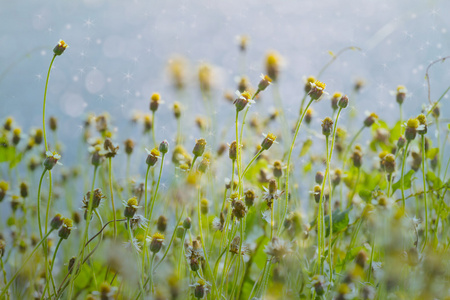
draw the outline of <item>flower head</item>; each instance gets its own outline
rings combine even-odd
[[[262,141],[261,146],[263,150],[267,150],[272,146],[275,141],[277,137],[273,134],[271,133],[266,134],[268,135],[263,134],[264,137],[265,135],[265,139]]]
[[[292,251],[290,243],[288,241],[280,240],[279,238],[275,237],[274,237],[269,244],[267,244],[264,250],[265,253],[273,257],[273,261],[274,263],[278,262],[284,257]]]
[[[236,96],[237,94],[238,98],[234,100],[233,104],[235,104],[237,112],[241,111],[248,106],[249,107],[256,102],[252,99],[252,95],[247,91],[245,91],[241,93],[238,91],[236,91]]]
[[[155,147],[150,152],[146,147],[145,149],[148,155],[146,161],[147,165],[152,166],[154,166],[158,160],[158,159],[160,156],[161,155],[159,150]]]
[[[326,94],[324,90],[325,90],[326,84],[320,81],[316,80],[314,83],[310,83],[311,87],[310,91],[308,93],[312,100],[318,100],[323,96],[324,92]]]
[[[63,40],[59,40],[58,44],[53,48],[54,55],[58,56],[62,54],[68,47],[68,46]]]
[[[56,164],[61,165],[62,165],[59,161],[60,158],[61,160],[61,155],[60,155],[55,151],[47,151],[46,154],[46,158],[44,161],[44,166],[47,170],[51,170]]]
[[[272,83],[272,79],[267,75],[261,74],[260,76],[261,80],[258,85],[258,89],[259,91],[263,91]]]

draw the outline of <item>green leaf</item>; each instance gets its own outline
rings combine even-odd
[[[312,139],[310,139],[308,138],[303,144],[303,145],[300,152],[299,157],[301,157],[307,154],[307,153],[311,147],[313,143]]]
[[[349,223],[349,217],[348,215],[351,209],[352,208],[349,208],[343,211],[337,210],[333,212],[333,218],[332,222],[333,228],[333,233],[336,233],[341,231],[345,229]],[[330,221],[330,219],[328,214],[325,218],[326,233],[326,237],[328,237],[330,233],[330,224],[329,226]]]
[[[11,146],[7,147],[0,147],[0,163],[3,162],[10,162],[14,159],[16,155],[16,151],[15,147]]]
[[[427,153],[426,151],[426,157],[429,159],[434,159],[435,157],[439,152],[439,148],[431,148],[433,149],[429,149]]]
[[[428,171],[426,174],[426,179],[428,183],[432,185],[433,188],[438,188],[442,185],[442,181],[431,171]]]
[[[415,171],[414,170],[410,170],[408,173],[404,174],[404,189],[409,189],[411,186],[412,181],[416,179],[415,176],[413,179],[412,177],[415,173]],[[396,190],[401,188],[401,177],[399,180],[392,185],[392,192],[393,194]]]
[[[255,264],[262,270],[264,267],[266,263],[267,257],[266,253],[264,251],[265,245],[269,242],[269,238],[268,237],[264,235],[265,236],[261,236],[254,242],[257,244],[261,243],[261,245],[256,251],[253,258]]]
[[[390,142],[396,144],[401,134],[402,130],[402,124],[400,121],[395,124],[395,125],[390,131]]]

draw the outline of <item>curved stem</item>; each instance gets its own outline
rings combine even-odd
[[[286,168],[285,193],[285,206],[283,216],[280,221],[280,224],[283,224],[286,217],[288,208],[289,190],[289,180],[290,166],[292,153],[294,148],[296,139],[297,137],[302,123],[307,110],[314,100],[312,98],[308,103],[301,117],[298,121],[296,127],[296,129],[294,135],[289,152]],[[277,235],[280,235],[282,229],[281,225],[279,229]]]
[[[37,209],[38,221],[40,236],[41,240],[43,237],[43,233],[41,224],[40,213],[40,203],[41,187],[43,178],[47,170],[45,167],[40,178],[39,183],[38,189],[37,204]]]
[[[265,149],[260,149],[248,164],[242,173],[239,181],[241,182],[244,176],[252,164],[259,156],[264,150]]]
[[[46,101],[47,91],[49,79],[50,74],[53,63],[56,57],[56,55],[54,55],[49,66],[48,72],[47,74],[45,88],[44,92],[43,109],[43,133],[44,143],[46,151],[48,151],[48,146],[46,136],[45,116]]]

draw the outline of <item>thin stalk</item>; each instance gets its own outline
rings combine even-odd
[[[44,94],[43,105],[43,133],[44,143],[46,151],[48,151],[48,145],[46,137],[45,115],[46,101],[47,92],[49,79],[50,74],[53,63],[56,57],[56,55],[54,55],[49,66],[49,67],[46,79]]]
[[[242,181],[244,176],[252,164],[259,156],[264,150],[265,149],[260,149],[252,159],[247,165],[243,172],[242,173],[240,178],[239,181],[240,182]]]
[[[158,146],[157,145],[156,143],[155,126],[155,111],[152,111],[152,138],[154,147]]]
[[[6,287],[7,283],[7,278],[6,271],[4,265],[2,256],[0,256],[0,265],[2,269],[4,284]],[[8,291],[7,290],[6,295],[8,300],[10,299]]]
[[[241,156],[240,149],[240,142],[238,134],[238,120],[239,112],[236,108],[235,126],[236,144],[236,158],[237,170],[239,182],[238,184],[239,188],[239,194],[241,194],[241,177],[240,154]]]
[[[38,189],[37,204],[37,209],[38,221],[40,236],[41,240],[43,237],[43,233],[41,224],[40,213],[40,203],[41,187],[43,178],[47,170],[45,167],[40,178],[39,183]]]
[[[108,163],[109,182],[110,191],[112,208],[113,212],[114,228],[114,240],[116,239],[117,235],[116,213],[114,202],[113,190],[112,179],[112,159],[110,156]]]
[[[370,284],[371,278],[372,266],[375,248],[375,235],[374,235],[372,243],[372,246],[370,260],[369,264],[368,277],[367,282],[369,282]]]
[[[357,176],[352,193],[349,200],[347,207],[351,207],[350,206],[354,197],[356,193],[357,188],[360,180],[361,170],[361,168],[359,167],[357,167]]]
[[[16,278],[28,262],[32,257],[36,251],[41,245],[48,236],[52,233],[54,229],[50,229],[50,230],[41,240],[35,247],[16,272],[5,286],[3,289],[1,294],[0,295],[0,300],[4,296],[8,290],[9,286],[13,283]]]
[[[446,194],[447,189],[445,189],[441,197],[440,198],[440,202],[439,211],[437,215],[437,217],[435,229],[435,235],[434,239],[437,245],[437,243],[438,239],[437,234],[439,226],[440,217],[442,209],[444,202],[445,192]],[[447,173],[450,163],[450,158],[449,156],[444,174],[443,179],[442,181],[444,182],[446,178]]]
[[[298,121],[296,127],[296,129],[294,135],[289,152],[288,157],[286,168],[285,193],[285,206],[283,216],[281,220],[280,219],[280,224],[283,224],[286,217],[288,208],[289,190],[289,180],[290,166],[292,154],[295,144],[296,139],[297,137],[302,123],[307,110],[314,100],[312,98],[308,103],[301,117]],[[280,235],[282,227],[281,225],[280,227],[277,235]]]
[[[148,184],[148,176],[150,168],[150,165],[148,165],[146,172],[145,178],[144,189],[145,198],[144,213],[146,219],[148,216],[148,192],[147,188]]]
[[[427,193],[426,181],[425,164],[425,139],[424,134],[421,135],[422,149],[422,165],[423,183],[423,187],[424,191],[423,193],[425,209],[425,237],[423,247],[421,252],[423,252],[426,246],[428,239],[428,214]]]
[[[79,262],[80,266],[77,274],[73,276],[71,276],[69,284],[69,288],[68,299],[71,299],[73,290],[74,281],[77,276],[81,272],[83,264],[81,263],[80,262],[83,262],[84,253],[85,249],[85,242],[88,236],[89,227],[92,215],[93,205],[93,200],[95,183],[98,166],[94,166],[94,170],[93,177],[90,194],[90,198],[88,206],[88,209],[86,217],[86,224],[84,232],[81,241],[81,243],[78,257],[75,259],[74,266],[76,266]]]
[[[404,168],[407,155],[408,145],[409,147],[410,141],[408,140],[405,146],[405,148],[402,162],[401,177],[401,185],[402,203],[402,208],[405,209],[405,203],[404,186]]]
[[[51,274],[54,266],[54,264],[56,257],[56,255],[61,244],[63,240],[63,238],[60,238],[55,249],[52,259],[49,271]],[[42,300],[45,294],[45,290],[46,291],[48,287],[49,289],[49,281],[47,281],[42,294],[42,298],[41,298]],[[53,284],[54,295],[56,295],[56,288]]]

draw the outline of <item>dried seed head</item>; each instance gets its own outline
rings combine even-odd
[[[283,167],[281,161],[277,160],[276,160],[273,165],[273,174],[275,178],[279,178],[281,177],[283,173],[282,171]]]
[[[133,140],[132,139],[128,139],[124,141],[125,151],[125,152],[127,155],[131,155],[134,149],[135,144]]]
[[[318,185],[322,184],[324,178],[324,174],[322,172],[318,171],[315,176],[315,181]]]
[[[240,236],[235,236],[230,245],[229,253],[230,252],[234,254],[238,254],[239,252],[240,240]]]
[[[205,150],[206,144],[206,140],[202,138],[197,140],[196,139],[196,143],[192,152],[194,155],[198,157],[202,156]]]
[[[204,157],[203,159],[198,166],[198,171],[202,173],[205,173],[210,164],[210,161],[206,158]]]
[[[167,227],[167,218],[163,215],[162,215],[158,218],[157,223],[157,230],[160,232],[165,232],[165,231]]]
[[[250,189],[244,193],[244,197],[245,203],[247,207],[250,207],[254,205],[254,203],[256,196],[254,190]]]
[[[327,136],[331,135],[333,127],[333,122],[331,118],[327,117],[322,121],[322,131],[323,135]]]
[[[240,200],[236,201],[232,205],[233,207],[232,212],[233,216],[240,220],[241,219],[246,215],[247,211],[247,209],[244,203]]]
[[[232,160],[236,160],[237,156],[237,146],[236,141],[233,141],[229,146],[229,158]]]
[[[277,191],[277,183],[275,179],[270,179],[269,181],[268,190],[270,194],[275,194]]]
[[[52,131],[56,131],[57,129],[57,118],[53,116],[51,118],[50,116],[49,123],[50,128]]]
[[[20,187],[20,193],[21,197],[26,198],[28,195],[28,187],[27,183],[23,182],[21,182]]]
[[[355,147],[355,151],[352,154],[351,158],[355,167],[358,168],[360,168],[362,165],[362,151],[359,149]]]

